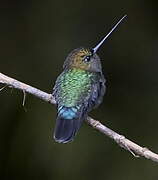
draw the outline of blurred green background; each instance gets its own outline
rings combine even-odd
[[[104,101],[100,107],[92,112],[91,115],[114,130],[124,135],[134,141],[153,150],[158,152],[158,109],[158,26],[158,1],[131,0],[109,1],[101,0],[97,1],[91,0],[82,0],[78,1],[70,0],[65,1],[49,0],[42,1],[38,0],[6,0],[0,2],[1,15],[0,16],[0,58],[1,72],[45,91],[51,93],[56,78],[62,70],[62,66],[65,58],[72,49],[82,46],[94,47],[96,44],[125,13],[129,16],[112,35],[100,49],[98,53],[102,61],[104,73],[107,79],[107,91]],[[158,176],[158,164],[142,158],[135,158],[128,152],[117,146],[112,140],[93,129],[84,123],[79,133],[73,142],[68,144],[59,144],[54,142],[52,135],[56,117],[56,108],[42,101],[31,95],[27,95],[25,110],[22,106],[23,93],[17,90],[7,88],[0,93],[0,179],[25,180],[54,180],[52,179],[61,180],[90,180],[96,179],[125,180],[157,180]]]

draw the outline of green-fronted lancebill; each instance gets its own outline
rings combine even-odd
[[[64,69],[57,79],[53,91],[53,95],[55,98],[57,105],[57,112],[58,110],[55,129],[54,134],[54,138],[56,142],[62,143],[66,143],[73,140],[76,134],[81,126],[82,122],[86,119],[88,114],[91,110],[99,105],[102,101],[103,97],[105,93],[106,86],[105,85],[105,79],[102,70],[100,59],[96,53],[100,47],[103,43],[116,28],[126,16],[126,15],[121,18],[104,38],[93,48],[87,48],[83,47],[75,49],[69,54],[64,63],[63,68]]]

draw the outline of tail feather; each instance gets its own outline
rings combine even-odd
[[[78,113],[77,109],[76,108],[72,108],[62,107],[63,108],[59,108],[58,115],[56,122],[55,130],[54,133],[54,137],[55,141],[61,143],[65,143],[69,142],[73,140],[76,134],[80,127],[83,120],[83,116],[81,115],[84,113]]]

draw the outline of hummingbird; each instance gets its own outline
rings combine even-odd
[[[61,143],[67,143],[73,140],[75,136],[80,128],[82,123],[87,117],[89,112],[94,108],[101,104],[103,97],[105,93],[106,89],[105,83],[106,81],[102,72],[102,68],[100,58],[96,53],[103,43],[122,21],[127,15],[125,15],[116,23],[110,31],[94,48],[90,48],[82,47],[75,49],[68,55],[64,63],[63,67],[63,71],[58,77],[55,83],[53,90],[53,94],[51,94],[55,97],[57,108],[57,116],[55,128],[54,133],[54,138],[56,142]]]

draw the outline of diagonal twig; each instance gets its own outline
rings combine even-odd
[[[2,87],[1,86],[0,91],[1,91],[7,87],[9,85],[6,85]]]
[[[102,124],[97,120],[94,119],[90,117],[89,116],[86,120],[87,123],[95,129],[114,140],[119,146],[125,149],[131,153],[134,157],[138,157],[141,156],[156,162],[158,162],[158,155],[147,148],[146,147],[142,147],[128,139],[124,136],[119,134]],[[33,87],[14,79],[7,76],[1,73],[0,74],[0,83],[1,83],[13,88],[18,89],[26,93],[32,94],[33,95],[51,104],[56,104],[54,97],[53,98],[52,94],[49,94],[38,89]]]

